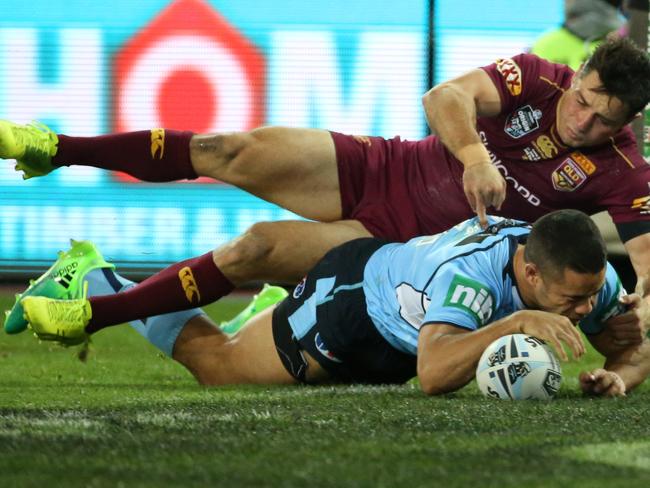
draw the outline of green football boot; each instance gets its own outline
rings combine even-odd
[[[25,316],[30,328],[41,341],[54,341],[66,346],[76,345],[88,342],[89,336],[84,329],[92,317],[90,302],[86,299],[87,283],[86,281],[82,297],[78,299],[66,300],[60,300],[37,296],[30,296],[23,298],[21,302],[24,308]]]
[[[27,322],[24,318],[24,312],[21,300],[29,296],[41,296],[56,299],[77,299],[82,297],[84,278],[89,271],[100,268],[115,268],[112,264],[106,262],[99,251],[91,241],[77,241],[71,240],[71,249],[66,252],[60,252],[57,261],[39,278],[35,281],[30,282],[30,286],[21,294],[16,295],[16,303],[10,311],[5,312],[6,316],[4,326],[5,333],[16,334],[24,331],[27,327]]]
[[[17,160],[16,171],[23,171],[23,179],[46,175],[54,169],[51,162],[57,151],[58,137],[53,131],[43,124],[35,123],[24,125],[17,124],[4,120],[0,120],[0,159],[13,159]]]
[[[222,331],[228,334],[233,334],[239,331],[249,319],[260,312],[284,299],[289,293],[282,287],[265,284],[259,294],[255,295],[247,307],[232,319],[221,323],[220,327]]]

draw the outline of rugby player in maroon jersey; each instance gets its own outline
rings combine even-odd
[[[436,135],[417,141],[345,135],[324,130],[265,127],[246,132],[225,134],[200,134],[160,129],[87,138],[72,137],[0,121],[0,158],[19,160],[18,167],[28,176],[40,176],[64,165],[87,165],[126,173],[145,181],[168,181],[205,176],[229,183],[313,221],[261,222],[253,225],[242,236],[204,255],[172,265],[120,295],[91,298],[93,313],[90,328],[208,304],[230,292],[234,287],[255,279],[295,283],[330,249],[354,238],[372,236],[402,241],[417,235],[438,233],[476,213],[485,222],[486,212],[533,221],[543,214],[559,208],[576,208],[591,214],[605,209],[612,216],[639,279],[637,290],[648,295],[650,262],[650,169],[639,154],[628,124],[650,101],[650,62],[647,55],[626,38],[604,42],[578,73],[527,54],[504,59],[434,87],[422,98],[428,122]],[[641,331],[612,324],[621,341],[641,341]],[[212,333],[185,328],[182,335]]]

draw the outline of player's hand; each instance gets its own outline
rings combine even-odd
[[[487,225],[487,208],[493,207],[499,211],[506,195],[506,184],[505,180],[499,171],[490,161],[475,164],[465,167],[463,175],[463,186],[466,197],[473,211],[478,215],[481,226],[485,228]]]
[[[587,394],[609,397],[626,396],[626,387],[624,382],[620,376],[614,372],[600,368],[590,372],[581,372],[579,376],[580,387],[583,392]]]
[[[566,344],[572,352],[574,358],[579,358],[585,353],[586,349],[581,335],[576,327],[567,317],[553,313],[535,310],[521,310],[512,315],[519,323],[519,329],[522,333],[534,336],[544,341],[552,347],[563,361],[568,361],[569,358],[562,345],[562,343]]]
[[[632,294],[623,296],[618,300],[623,307],[627,309],[626,312],[611,318],[605,322],[606,331],[609,335],[613,344],[618,347],[625,348],[640,344],[644,339],[645,334],[644,319],[648,314],[648,306],[639,295]]]

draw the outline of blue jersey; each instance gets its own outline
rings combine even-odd
[[[472,331],[506,316],[525,307],[517,291],[513,271],[513,257],[518,245],[530,232],[530,225],[520,221],[490,217],[488,230],[481,229],[477,218],[465,221],[441,234],[415,238],[405,243],[387,244],[375,252],[365,265],[363,286],[368,314],[378,330],[389,343],[402,352],[417,354],[418,333],[424,323],[446,323]],[[615,271],[608,262],[605,284],[598,294],[596,305],[590,314],[581,321],[580,326],[588,334],[600,333],[603,320],[622,312],[617,299],[625,293]]]

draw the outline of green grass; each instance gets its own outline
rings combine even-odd
[[[564,381],[559,398],[550,403],[494,401],[482,398],[473,384],[455,394],[437,398],[424,397],[413,384],[400,387],[253,387],[200,388],[183,368],[164,357],[128,327],[114,327],[95,335],[93,352],[85,365],[77,360],[74,350],[40,344],[26,333],[16,336],[0,335],[0,486],[100,486],[349,487],[558,487],[615,487],[650,486],[650,388],[645,385],[625,399],[607,400],[584,398],[577,392],[576,373],[584,367],[595,367],[601,361],[593,351],[583,363],[564,365]],[[209,309],[216,319],[232,314],[244,304],[240,300]],[[10,297],[0,296],[0,309],[10,305]]]

